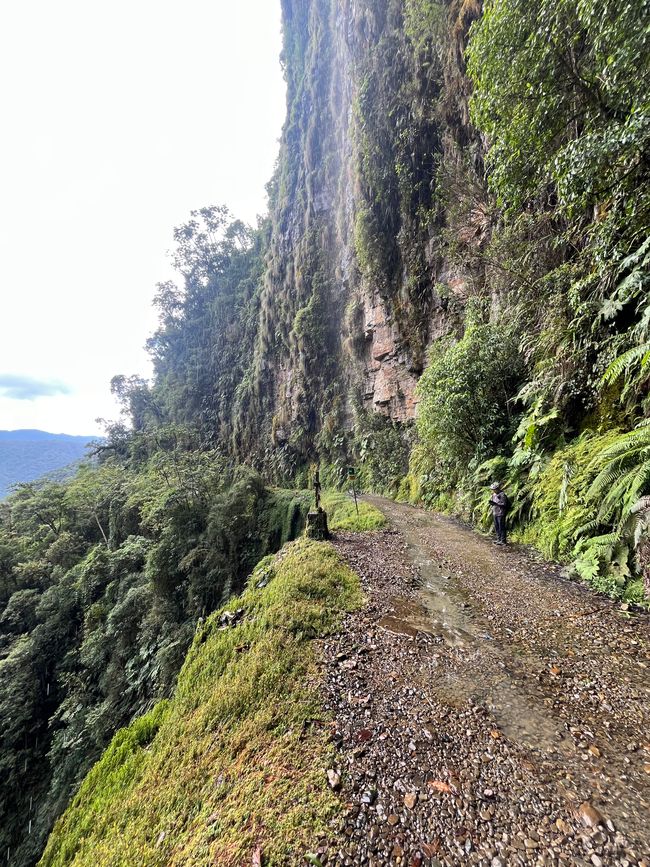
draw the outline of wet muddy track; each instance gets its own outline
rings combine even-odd
[[[326,704],[333,715],[337,762],[329,775],[344,802],[343,828],[319,844],[322,864],[435,864],[526,865],[531,864],[650,865],[650,627],[647,616],[626,617],[611,601],[561,578],[557,570],[516,549],[502,549],[456,522],[404,505],[371,498],[390,518],[391,528],[377,533],[341,535],[334,544],[361,578],[368,601],[363,610],[347,617],[341,633],[324,642]]]

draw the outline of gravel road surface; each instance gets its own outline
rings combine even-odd
[[[391,528],[370,534],[340,534],[334,545],[361,578],[368,602],[363,610],[347,617],[341,633],[321,643],[325,670],[325,702],[334,719],[332,736],[337,748],[337,762],[328,771],[330,783],[344,801],[344,820],[339,830],[318,846],[320,864],[375,865],[593,865],[650,866],[650,621],[647,615],[631,613],[583,586],[561,578],[560,570],[541,562],[524,549],[501,548],[455,521],[405,505],[369,496],[389,519]]]

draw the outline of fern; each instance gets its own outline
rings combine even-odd
[[[579,528],[575,553],[580,561],[579,572],[590,571],[596,560],[600,565],[601,574],[616,579],[617,585],[630,574],[630,560],[648,533],[650,521],[650,419],[645,419],[632,431],[622,434],[612,443],[606,446],[592,459],[591,468],[596,474],[587,491],[587,500],[597,508],[596,518]],[[602,526],[610,527],[609,531],[596,536],[590,535]]]
[[[624,272],[629,268],[641,264],[642,266],[646,266],[650,264],[650,235],[642,243],[639,248],[622,260],[619,272]]]
[[[611,384],[617,380],[633,366],[639,362],[642,370],[646,367],[650,358],[650,339],[627,350],[611,362],[602,378],[602,384],[607,385]]]
[[[633,541],[635,549],[637,548],[650,527],[650,496],[646,495],[638,500],[631,512],[635,522],[633,537]]]
[[[559,503],[559,510],[560,514],[565,511],[568,501],[569,485],[574,472],[574,466],[568,461],[564,463],[562,482],[560,490]]]
[[[647,375],[647,370],[650,363],[650,304],[648,300],[647,286],[650,282],[650,235],[636,250],[622,261],[618,274],[622,275],[629,271],[617,287],[613,295],[605,301],[601,310],[601,317],[605,319],[614,319],[625,306],[638,299],[636,311],[638,318],[637,324],[630,332],[630,336],[636,343],[616,357],[609,365],[602,378],[601,385],[608,386],[625,376],[625,382],[621,397],[625,398],[636,392],[638,385]]]

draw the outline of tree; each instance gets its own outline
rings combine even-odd
[[[487,3],[481,20],[473,29],[469,49],[469,72],[475,86],[472,102],[472,118],[489,138],[489,182],[504,207],[514,212],[532,200],[556,197],[562,210],[569,214],[595,207],[603,208],[600,217],[608,220],[607,211],[626,207],[626,197],[635,192],[643,201],[634,206],[647,212],[649,193],[642,190],[639,182],[649,174],[647,151],[650,140],[650,1],[624,2],[614,0],[493,0]]]
[[[154,361],[155,378],[154,397],[164,423],[190,423],[199,429],[205,444],[226,441],[234,423],[236,391],[252,363],[256,324],[254,315],[263,267],[262,230],[254,231],[240,221],[233,220],[225,207],[216,206],[191,212],[190,221],[174,230],[176,246],[173,258],[174,264],[182,278],[181,287],[171,282],[159,284],[155,301],[159,314],[159,326],[146,345]]]
[[[161,417],[160,410],[145,379],[138,375],[126,376],[121,374],[113,377],[110,384],[111,392],[119,402],[123,414],[130,419],[135,430],[143,430],[150,420],[160,421]]]

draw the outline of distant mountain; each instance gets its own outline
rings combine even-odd
[[[0,500],[10,492],[11,485],[21,482],[29,482],[54,473],[57,477],[72,474],[80,460],[85,457],[88,443],[99,438],[91,436],[76,436],[64,434],[54,434],[39,430],[18,430],[14,431],[0,431]]]

